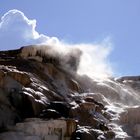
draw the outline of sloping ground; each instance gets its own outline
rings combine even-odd
[[[125,139],[125,140],[138,139],[140,138],[140,113],[139,108],[140,102],[139,88],[140,86],[139,79],[128,78],[116,79],[118,80],[110,79],[102,80],[92,79],[84,75],[84,76],[77,75],[75,69],[67,69],[55,58],[45,57],[45,59],[35,54],[31,54],[23,57],[22,52],[23,48],[15,51],[0,52],[0,125],[0,140],[51,140],[67,140],[69,139],[74,140],[78,139],[85,140],[89,140],[93,139],[98,140]]]

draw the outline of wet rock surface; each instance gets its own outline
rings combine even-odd
[[[0,140],[19,140],[17,139],[26,140],[78,140],[99,140],[136,139],[140,137],[140,120],[138,116],[140,116],[139,109],[139,103],[140,99],[139,90],[140,84],[139,77],[126,77],[114,80],[115,79],[98,80],[90,78],[86,76],[81,76],[76,73],[77,66],[76,62],[70,62],[70,66],[72,63],[76,64],[72,70],[62,67],[62,63],[56,61],[56,58],[51,58],[43,55],[43,58],[40,52],[36,52],[36,50],[28,49],[33,52],[29,55],[22,47],[21,49],[13,51],[0,52]],[[129,106],[133,104],[133,107]]]

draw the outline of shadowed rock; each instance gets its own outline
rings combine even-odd
[[[68,118],[69,116],[70,107],[67,103],[63,102],[55,101],[53,102],[51,102],[49,106],[48,105],[47,109],[51,109],[56,110],[60,115],[61,113],[61,116]]]
[[[118,138],[120,138],[119,133],[115,133],[115,131],[119,131],[124,132],[122,137],[126,138],[126,132],[132,138],[136,137],[140,138],[140,127],[139,125],[140,121],[139,117],[140,99],[139,91],[140,91],[140,76],[132,77],[123,77],[117,81],[110,79],[103,79],[101,80],[89,78],[88,76],[81,76],[76,73],[79,64],[81,53],[79,50],[73,50],[68,54],[62,55],[54,55],[52,50],[50,54],[48,49],[44,51],[40,50],[36,50],[36,46],[32,45],[20,49],[9,51],[1,51],[0,54],[0,140],[15,140],[20,139],[27,140],[53,140],[51,139],[60,140],[70,140],[74,140],[78,139],[83,140],[108,140]],[[122,125],[120,130],[118,125]],[[118,124],[112,125],[117,122]]]
[[[56,119],[62,117],[60,113],[55,110],[51,109],[45,109],[47,110],[43,110],[39,116],[41,118],[54,119]]]

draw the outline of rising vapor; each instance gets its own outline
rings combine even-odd
[[[0,34],[1,50],[14,49],[24,46],[37,44],[36,47],[26,48],[23,52],[24,57],[30,55],[36,55],[36,51],[38,51],[43,57],[43,55],[47,55],[56,59],[60,60],[61,65],[65,66],[65,68],[76,71],[80,74],[86,74],[91,77],[107,77],[112,75],[112,68],[111,64],[108,59],[108,57],[110,53],[112,48],[111,41],[107,39],[102,41],[98,43],[88,44],[83,43],[75,44],[70,44],[62,41],[55,37],[51,37],[41,34],[36,31],[36,20],[31,20],[26,17],[21,11],[15,9],[9,11],[3,16],[2,16],[0,24]]]

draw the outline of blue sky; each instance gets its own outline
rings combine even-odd
[[[36,19],[37,22],[36,31],[42,34],[46,35],[50,37],[54,36],[60,39],[70,43],[88,43],[103,42],[101,41],[109,37],[112,44],[113,49],[108,58],[111,63],[116,75],[140,75],[140,54],[139,56],[140,46],[139,36],[140,30],[140,0],[68,0],[70,1],[62,0],[57,1],[55,0],[21,0],[23,1],[15,0],[4,0],[0,5],[0,18],[7,12],[12,9],[17,9],[21,11],[30,19]],[[6,49],[10,49],[10,47]]]

